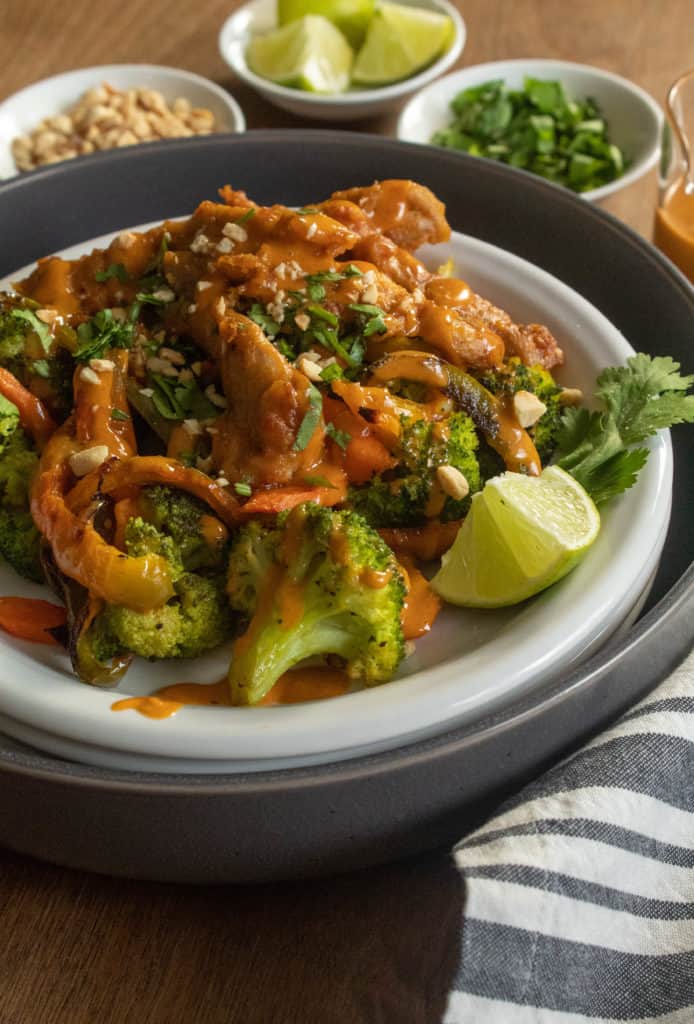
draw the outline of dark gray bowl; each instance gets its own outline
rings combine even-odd
[[[692,451],[694,430],[674,430],[675,468],[673,517],[660,568],[645,613],[624,639],[611,643],[571,675],[473,726],[372,757],[312,768],[234,776],[159,775],[109,771],[0,747],[0,841],[17,850],[73,867],[140,878],[205,882],[261,880],[322,874],[386,861],[452,841],[492,809],[497,802],[603,726],[659,682],[690,648],[694,634],[694,556]],[[427,184],[445,201],[453,227],[507,249],[553,273],[587,297],[642,351],[675,356],[690,370],[694,367],[694,291],[667,261],[620,222],[569,193],[523,173],[458,154],[366,136],[325,131],[283,131],[154,144],[70,162],[15,179],[0,188],[0,276],[49,252],[127,225],[185,213],[227,181],[260,201],[302,205],[340,188],[384,177],[409,177]]]

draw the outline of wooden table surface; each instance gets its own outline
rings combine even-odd
[[[0,1024],[218,1024],[415,1024],[440,1020],[447,983],[458,952],[461,891],[445,852],[406,863],[321,882],[239,887],[193,888],[113,880],[46,865],[0,850]],[[222,21],[238,4],[230,0],[209,0],[196,6],[176,0],[74,0],[47,4],[44,0],[4,0],[0,33],[0,100],[37,79],[83,65],[137,61],[180,66],[207,76],[231,90],[244,108],[249,128],[300,127],[303,122],[270,106],[234,79],[217,52],[217,34]],[[468,37],[461,65],[514,57],[551,57],[592,63],[631,78],[662,102],[669,83],[694,61],[692,0],[663,0],[638,4],[619,0],[457,0],[467,24]],[[609,210],[649,237],[657,188],[655,172],[609,200]],[[393,133],[393,116],[360,124],[362,130]]]

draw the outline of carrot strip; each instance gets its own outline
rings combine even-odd
[[[394,466],[397,460],[391,455],[387,447],[372,433],[371,426],[365,418],[341,402],[327,397],[324,400],[324,412],[326,419],[338,430],[349,436],[349,441],[343,449],[333,441],[334,454],[341,462],[350,482],[358,484],[367,482],[374,475]]]
[[[58,643],[48,630],[66,625],[66,609],[41,599],[30,599],[18,597],[0,597],[0,626],[5,632],[22,639],[52,645]]]
[[[255,493],[241,508],[241,513],[244,518],[259,514],[277,514],[291,509],[306,502],[311,502],[326,506],[332,506],[344,501],[347,491],[347,478],[343,470],[329,464],[322,464],[315,468],[315,474],[329,479],[332,486],[316,486],[309,488],[298,485],[291,485],[269,489]]]
[[[17,407],[22,428],[26,430],[39,445],[43,445],[56,429],[56,425],[52,418],[41,401],[19,382],[16,377],[4,368],[0,367],[0,393]]]

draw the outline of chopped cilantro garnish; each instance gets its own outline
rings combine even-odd
[[[81,324],[77,327],[78,346],[74,354],[76,361],[87,362],[93,358],[101,358],[109,348],[130,348],[133,342],[134,334],[134,328],[132,319],[125,322],[115,319],[111,309],[105,309],[97,313],[91,320]]]
[[[329,324],[333,327],[337,327],[339,322],[339,318],[324,307],[316,305],[307,305],[307,311],[311,317],[321,320]]]
[[[118,408],[113,408],[111,412],[111,419],[117,421],[126,421],[130,419],[129,414]]]
[[[200,390],[196,382],[192,381],[181,382],[152,372],[149,376],[153,390],[152,402],[157,411],[164,418],[170,420],[181,420],[189,418],[201,420],[214,418],[219,412],[216,408]]]
[[[236,219],[235,223],[239,225],[246,223],[256,215],[257,211],[255,207],[250,207],[246,212]]]
[[[309,443],[319,422],[322,412],[322,395],[315,386],[311,384],[308,390],[309,406],[300,425],[293,447],[293,451],[303,451]]]
[[[345,450],[351,441],[351,435],[348,433],[337,428],[331,423],[326,423],[326,433],[341,449]]]
[[[276,321],[268,314],[260,303],[254,303],[248,313],[248,317],[261,327],[264,333],[271,339],[275,337],[280,329],[280,324]]]
[[[308,283],[307,290],[309,298],[314,302],[321,302],[326,296],[326,290],[322,283],[316,282]]]
[[[362,333],[364,337],[368,337],[376,333],[382,334],[388,330],[384,318],[384,311],[377,306],[370,304],[361,304],[355,303],[348,306],[349,309],[361,314],[366,319]]]
[[[197,458],[196,452],[192,450],[188,450],[179,453],[178,459],[182,464],[188,468],[194,468]]]
[[[10,315],[16,319],[20,319],[27,322],[38,337],[45,352],[49,354],[52,344],[52,335],[47,325],[40,320],[33,311],[26,309],[13,309]]]
[[[331,363],[321,370],[320,376],[323,381],[328,382],[341,378],[343,376],[343,372],[338,363]]]
[[[244,497],[249,497],[252,493],[252,489],[249,483],[242,481],[234,483],[234,489],[237,494]]]
[[[606,124],[594,100],[569,101],[561,82],[526,78],[523,90],[508,90],[502,80],[491,81],[461,91],[452,101],[453,120],[447,129],[435,133],[431,141],[441,146],[463,150],[473,155],[487,157],[527,170],[579,192],[598,187],[612,181],[623,173],[625,161],[619,149],[609,141]]]
[[[126,283],[129,279],[129,275],[123,263],[111,263],[105,271],[97,271],[94,276],[96,281],[100,283],[116,277],[122,283]]]
[[[50,376],[50,367],[47,360],[36,360],[31,365],[31,370],[40,377],[48,379]]]

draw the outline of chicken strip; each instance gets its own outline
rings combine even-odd
[[[391,179],[375,183],[369,187],[356,188],[335,192],[332,200],[346,200],[356,204],[368,217],[376,231],[385,235],[398,245],[412,252],[425,243],[436,243],[448,240],[450,236],[450,228],[446,220],[444,204],[426,187],[408,180]]]
[[[212,447],[213,462],[230,482],[245,480],[256,486],[267,484],[284,484],[305,472],[319,460],[324,434],[321,420],[302,451],[295,449],[299,429],[309,408],[309,381],[302,373],[292,367],[265,336],[259,326],[234,310],[219,319],[222,383],[228,406],[227,411],[216,423]]]

